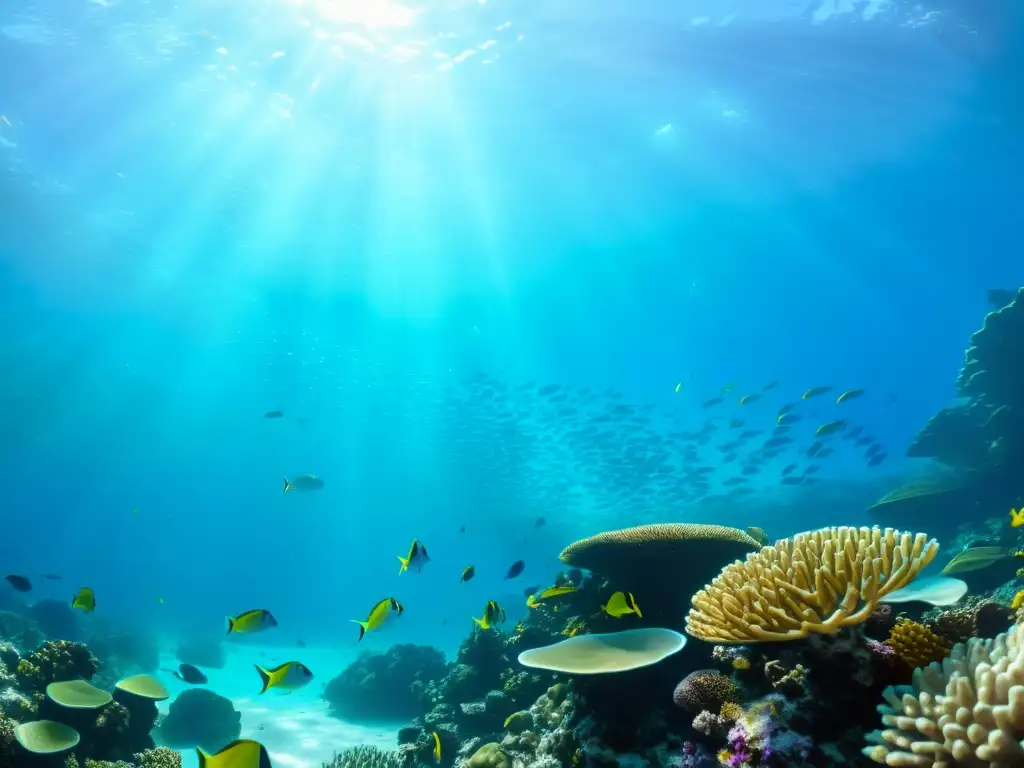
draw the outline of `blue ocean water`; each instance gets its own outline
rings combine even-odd
[[[986,289],[1020,286],[1021,106],[1012,82],[1021,65],[1020,11],[1013,2],[858,0],[660,0],[641,5],[487,0],[214,2],[11,2],[0,9],[0,284],[4,372],[0,385],[3,570],[37,577],[33,597],[67,599],[78,586],[92,586],[104,618],[166,638],[223,631],[223,617],[251,608],[271,608],[280,624],[269,644],[351,655],[360,618],[384,595],[401,598],[406,614],[367,646],[416,641],[453,651],[490,598],[523,615],[523,589],[552,582],[565,544],[599,530],[662,520],[764,526],[774,537],[821,525],[866,522],[865,505],[922,468],[903,454],[920,425],[951,399],[965,344],[987,310]],[[803,426],[844,417],[871,433],[888,457],[873,468],[847,443],[823,464],[814,487],[779,485],[790,448],[744,479],[751,493],[734,497],[721,482],[741,473],[712,446],[699,450],[714,479],[706,493],[691,484],[679,436],[715,419],[770,430],[779,407],[814,385],[835,388],[808,411]],[[398,575],[398,561],[416,537],[433,558],[422,573]],[[324,480],[322,491],[281,494],[282,480],[309,472]],[[867,394],[841,407],[834,395],[857,387]],[[528,564],[521,578],[502,578],[515,559]],[[737,402],[775,381],[759,402]],[[701,407],[733,383],[720,406]],[[477,578],[458,583],[470,563]]]

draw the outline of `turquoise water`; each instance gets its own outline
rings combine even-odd
[[[0,9],[0,344],[0,479],[3,483],[3,569],[34,578],[33,601],[93,587],[103,619],[160,636],[169,649],[179,636],[222,632],[224,616],[267,607],[280,622],[266,644],[348,660],[367,610],[385,595],[401,599],[406,614],[370,647],[413,641],[453,651],[489,598],[507,605],[511,622],[524,613],[523,589],[553,580],[564,545],[601,529],[672,520],[762,526],[775,536],[822,525],[868,522],[865,506],[923,466],[903,456],[908,442],[935,410],[950,403],[965,344],[987,310],[986,289],[1019,286],[1020,117],[1011,82],[1020,53],[1009,4],[862,2],[653,2],[646,4],[309,0],[304,2],[17,3]],[[698,446],[685,436],[706,426],[761,430],[763,442],[781,407],[815,385],[835,389],[801,408],[801,442],[762,458],[748,476],[714,442]],[[869,467],[861,447],[842,439],[809,486],[780,484],[815,425],[840,417],[864,428],[887,458]],[[433,558],[422,573],[398,575],[398,561],[417,537]],[[322,491],[281,494],[282,480],[309,472],[324,480]],[[867,394],[839,407],[835,395],[858,387]],[[521,578],[502,579],[515,559],[528,564]],[[694,467],[711,467],[709,483],[695,482]],[[459,573],[472,562],[477,578],[460,585]],[[760,401],[738,404],[774,381]]]

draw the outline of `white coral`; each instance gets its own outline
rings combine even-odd
[[[918,766],[922,768],[1018,768],[1024,764],[1024,624],[1020,624],[993,640],[972,639],[956,645],[945,660],[914,671],[912,686],[889,687],[883,694],[887,703],[879,706],[885,730],[869,733],[868,740],[874,744],[864,748],[863,753],[875,762],[891,766]]]

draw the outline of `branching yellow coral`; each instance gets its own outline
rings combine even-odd
[[[885,595],[910,583],[938,552],[938,543],[923,534],[902,533],[892,529],[836,527],[803,533],[767,546],[724,568],[712,583],[694,595],[686,624],[687,633],[706,641],[731,644],[796,640],[812,634],[830,635],[865,621]]]
[[[947,656],[951,649],[951,644],[927,627],[919,623],[902,617],[893,627],[886,643],[893,648],[900,659],[912,669],[923,667],[935,661],[939,661]]]

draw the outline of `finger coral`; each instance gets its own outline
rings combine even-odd
[[[973,766],[988,768],[1010,768],[1024,764],[1024,747],[1019,739],[1024,732],[1024,625],[1019,625],[992,640],[971,639],[956,645],[945,660],[914,671],[912,685],[887,688],[884,693],[885,703],[881,706],[883,730],[871,733],[863,753],[871,760],[884,765],[941,768],[952,766]]]
[[[796,640],[813,634],[834,635],[842,629],[865,622],[885,595],[910,583],[938,552],[938,543],[923,534],[902,533],[893,529],[834,527],[799,534],[766,547],[724,568],[711,584],[693,596],[686,628],[689,634],[707,641],[729,644]]]
[[[890,632],[890,636],[886,643],[894,649],[898,657],[911,669],[925,666],[932,662],[941,660],[950,652],[951,644],[924,625],[909,619],[904,618],[899,620]]]

